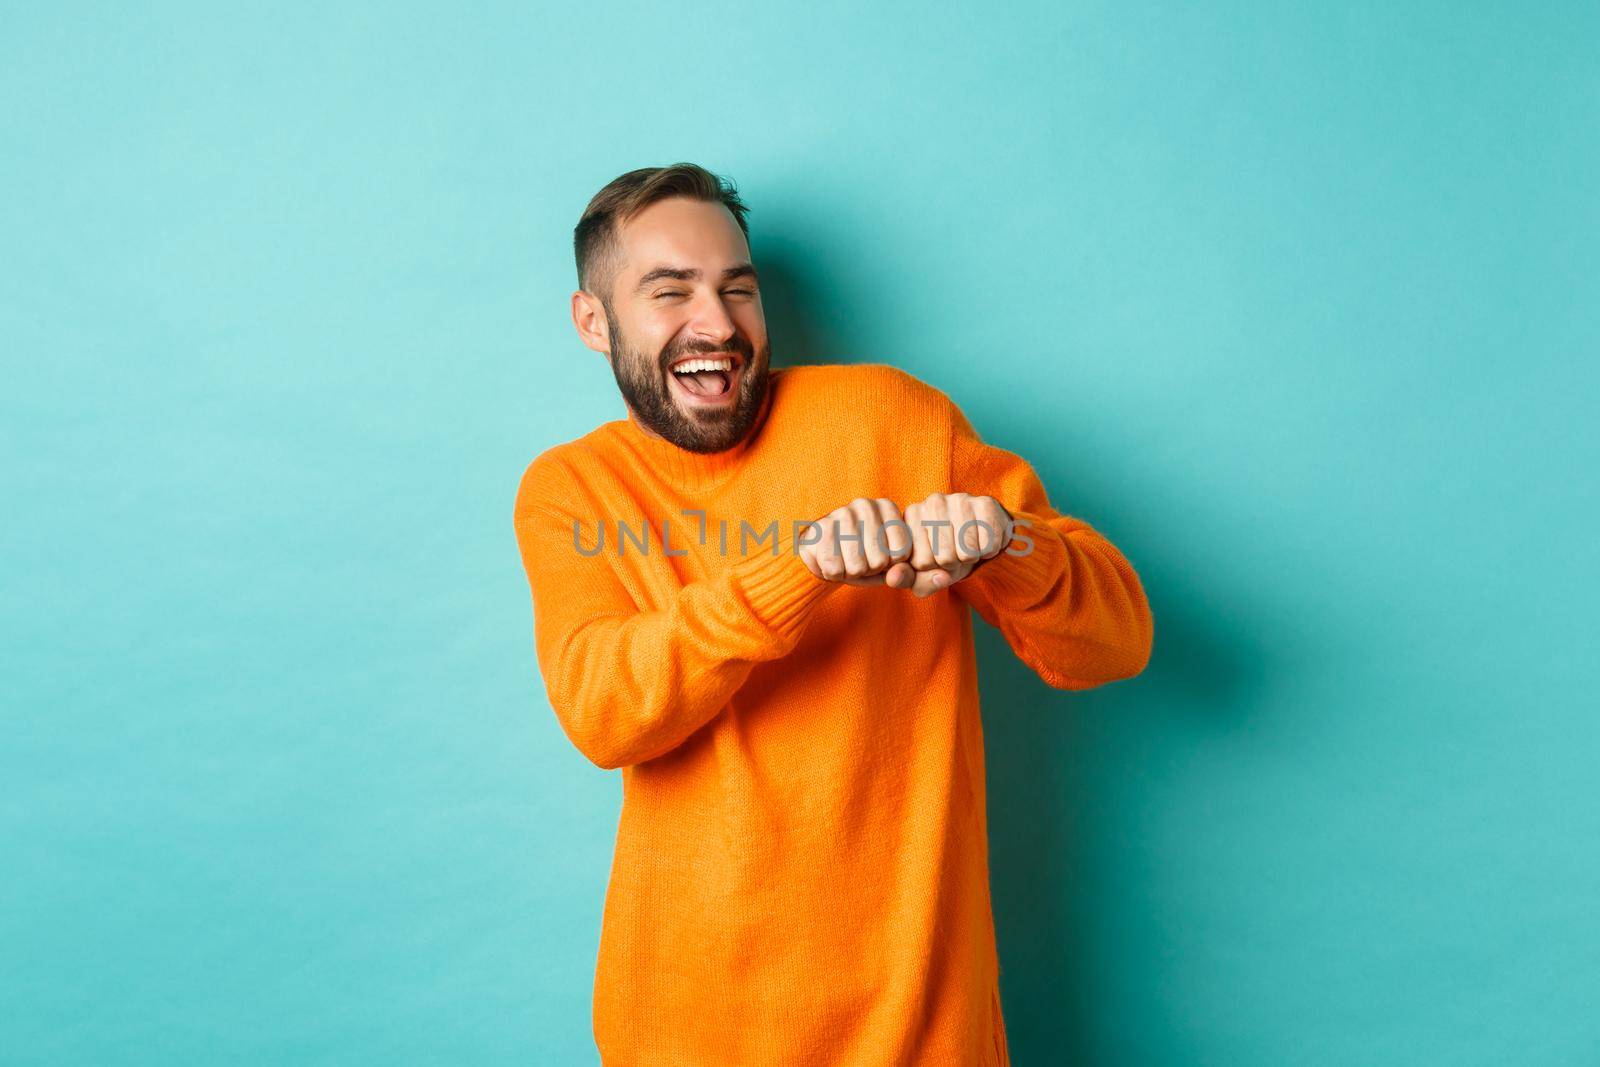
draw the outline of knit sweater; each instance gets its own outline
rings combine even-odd
[[[985,443],[948,395],[888,364],[775,367],[761,420],[740,444],[718,454],[692,453],[644,432],[633,413],[538,455],[525,470],[515,502],[515,529],[532,595],[535,653],[551,707],[572,744],[599,768],[622,769],[623,801],[603,913],[592,1003],[594,1036],[606,1067],[1008,1065],[989,884],[984,755],[970,606],[1049,687],[1080,690],[1139,674],[1151,655],[1152,615],[1137,575],[1125,557],[1087,522],[1055,511],[1032,467],[1017,455]],[[950,588],[920,599],[906,590],[823,581],[796,552],[797,527],[859,497],[886,497],[903,507],[938,491],[994,496],[1019,524],[1014,542]]]

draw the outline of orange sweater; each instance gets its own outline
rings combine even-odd
[[[1013,453],[985,444],[945,393],[890,365],[775,367],[765,418],[742,444],[718,455],[693,454],[643,432],[632,414],[542,453],[526,468],[515,504],[515,528],[532,594],[537,659],[551,705],[571,743],[600,768],[622,768],[623,800],[601,930],[593,999],[593,1032],[606,1067],[1007,1065],[989,887],[983,747],[969,604],[1049,686],[1079,690],[1139,674],[1151,654],[1152,616],[1136,572],[1116,548],[1086,523],[1053,510],[1032,467]],[[850,586],[816,579],[793,549],[796,527],[860,496],[890,498],[903,507],[936,491],[993,495],[1020,523],[1017,541],[949,590],[920,599],[901,589]]]

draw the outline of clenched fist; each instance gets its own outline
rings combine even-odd
[[[936,493],[905,508],[904,517],[912,532],[913,550],[909,563],[918,574],[918,583],[912,591],[920,596],[945,588],[967,577],[978,564],[999,554],[1011,541],[1014,528],[1012,516],[994,497],[957,493]],[[922,592],[922,578],[926,575],[932,588]]]
[[[889,585],[898,589],[911,586],[913,577],[910,566],[904,562],[912,553],[911,532],[897,504],[886,498],[857,498],[815,521],[816,529],[805,531],[797,545],[798,553],[815,576],[823,579],[855,585]]]

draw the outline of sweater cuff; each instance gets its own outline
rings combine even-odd
[[[741,560],[730,568],[734,586],[756,619],[781,642],[782,647],[778,654],[788,651],[798,639],[815,603],[838,585],[816,577],[792,546],[792,539],[781,538],[775,554],[758,553]]]
[[[1029,607],[1047,595],[1070,566],[1069,550],[1062,535],[1041,516],[1025,512],[1013,512],[1011,517],[1019,523],[1011,543],[997,555],[978,564],[961,584],[975,583],[996,602],[1015,607]]]

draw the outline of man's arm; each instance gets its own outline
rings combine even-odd
[[[972,605],[986,622],[1000,630],[1015,653],[1049,685],[1059,689],[1086,689],[1139,674],[1148,663],[1153,643],[1153,617],[1136,571],[1117,549],[1087,523],[1054,510],[1034,469],[1018,455],[984,443],[961,411],[952,402],[951,491],[996,498],[1016,523],[1011,545],[978,565],[951,590]]]
[[[664,608],[641,611],[602,555],[583,556],[574,544],[573,519],[549,495],[532,493],[525,477],[515,511],[515,529],[533,600],[536,654],[551,705],[569,739],[592,762],[606,770],[642,762],[671,751],[724,708],[758,662],[784,657],[797,643],[814,604],[835,585],[815,577],[780,532],[775,556],[759,550],[740,559],[718,576],[684,585]],[[582,542],[586,548],[594,542],[597,517],[582,518]]]

